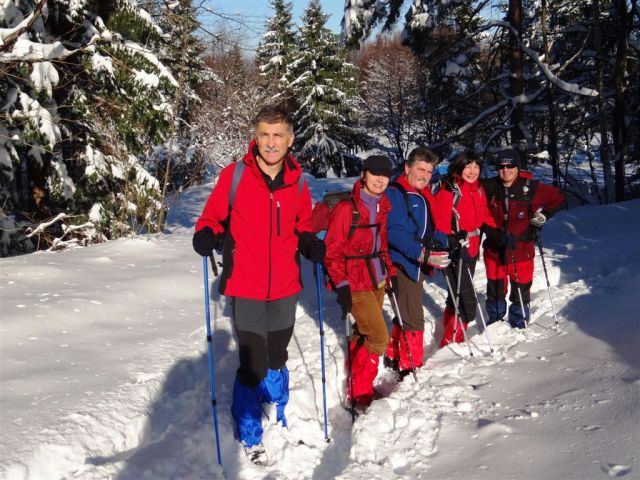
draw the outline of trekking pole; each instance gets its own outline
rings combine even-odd
[[[443,269],[442,273],[446,281],[449,293],[451,297],[454,304],[456,322],[460,321],[462,323],[460,316],[458,303],[458,299],[454,294],[450,279],[447,275]],[[469,352],[469,356],[473,357],[473,353],[465,333],[464,328],[463,329],[463,336]],[[455,332],[454,334],[454,341],[455,339]]]
[[[317,293],[319,317],[320,340],[321,356],[322,387],[323,395],[323,405],[324,427],[325,441],[327,442],[331,441],[328,435],[327,414],[326,383],[325,368],[325,355],[324,334],[323,303],[322,290],[323,286],[321,281],[322,275],[322,266],[320,263],[316,263],[316,273]]]
[[[395,293],[390,285],[388,279],[388,294],[391,302],[392,308],[395,312],[404,341],[405,347],[407,352],[412,374],[415,382],[418,382],[414,364],[411,351],[400,312]]]
[[[511,253],[511,259],[514,272],[514,276],[517,287],[517,290],[521,308],[521,311],[525,325],[525,329],[528,328],[528,321],[526,317],[521,289],[515,260],[515,256],[514,249],[510,249]]]
[[[536,242],[538,244],[539,250],[545,276],[547,288],[549,299],[554,317],[556,328],[558,332],[560,331],[559,326],[559,322],[557,317],[555,308],[551,292],[551,288],[548,275],[542,244],[541,236],[539,231],[535,232]]]
[[[487,342],[489,346],[491,355],[493,357],[494,350],[489,336],[486,322],[482,310],[476,288],[473,282],[473,277],[470,269],[468,265],[466,265],[468,273],[472,287],[478,310],[480,314],[481,320],[484,328],[486,339],[487,337]]]
[[[347,313],[345,317],[345,321],[347,346],[347,360],[349,379],[350,384],[348,388],[350,389],[351,393],[350,406],[349,410],[351,415],[352,425],[355,421],[356,414],[355,413],[355,401],[353,393],[353,374],[351,353],[350,348],[351,326],[351,314]]]
[[[218,424],[217,411],[217,403],[215,393],[213,353],[211,329],[210,322],[210,309],[208,277],[207,257],[203,257],[204,288],[205,296],[206,330],[208,349],[209,372],[211,391],[211,400],[214,423],[214,427],[216,440],[217,460],[219,465],[222,465],[221,458]]]

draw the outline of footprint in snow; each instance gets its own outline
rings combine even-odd
[[[631,472],[632,468],[631,466],[622,465],[614,464],[606,464],[600,468],[611,477],[621,477],[626,475]]]

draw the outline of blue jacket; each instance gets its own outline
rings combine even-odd
[[[388,215],[387,221],[388,231],[388,244],[392,263],[400,266],[408,277],[415,281],[419,279],[420,267],[418,260],[422,252],[421,238],[432,238],[434,231],[433,221],[429,212],[427,201],[423,195],[419,193],[408,184],[404,177],[399,177],[397,181],[407,191],[408,205],[403,192],[392,184],[384,191],[391,204],[391,210]],[[412,216],[408,215],[410,209]]]

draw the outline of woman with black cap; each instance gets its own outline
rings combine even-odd
[[[390,209],[389,200],[382,194],[387,187],[392,171],[392,162],[387,156],[373,155],[364,160],[361,179],[355,183],[349,201],[343,201],[334,206],[325,239],[326,248],[325,265],[337,294],[337,300],[342,309],[343,319],[350,312],[356,323],[348,346],[347,379],[347,405],[363,411],[373,400],[373,383],[377,374],[379,358],[386,350],[389,340],[388,330],[382,314],[386,283],[396,284],[395,271],[388,254],[387,237],[387,216]]]
[[[450,163],[447,178],[443,180],[442,187],[435,195],[434,219],[437,239],[449,250],[452,262],[445,272],[450,281],[453,293],[457,298],[458,310],[456,314],[451,290],[447,298],[443,321],[444,333],[440,343],[440,348],[452,342],[461,343],[464,339],[464,329],[475,319],[477,306],[472,281],[479,253],[481,228],[486,227],[495,230],[496,224],[487,207],[487,199],[479,180],[482,163],[479,156],[474,151],[466,150],[456,155]]]

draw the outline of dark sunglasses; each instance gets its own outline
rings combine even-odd
[[[496,168],[498,171],[506,169],[512,169],[517,167],[515,165],[507,164],[501,164],[503,165],[498,165]]]

